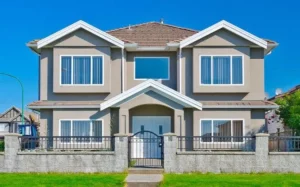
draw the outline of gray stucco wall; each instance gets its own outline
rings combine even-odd
[[[117,136],[115,139],[115,151],[107,152],[47,152],[19,152],[19,143],[17,134],[13,134],[5,136],[5,150],[4,155],[0,153],[0,172],[123,172],[127,169],[128,165],[128,138],[125,136]]]
[[[206,172],[219,173],[225,172],[228,173],[233,173],[237,172],[241,173],[260,172],[291,172],[300,173],[300,153],[269,153],[268,148],[268,134],[257,134],[256,139],[256,152],[199,152],[195,151],[177,152],[177,136],[170,134],[164,136],[164,166],[165,172],[170,173],[199,172],[208,173]]]

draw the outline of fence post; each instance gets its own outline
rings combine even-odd
[[[115,150],[116,160],[116,165],[114,166],[116,169],[116,171],[121,172],[125,171],[128,167],[128,135],[124,134],[115,134],[114,137],[115,141],[114,152]]]
[[[165,172],[176,172],[177,163],[176,161],[177,143],[177,136],[173,133],[168,133],[164,134],[164,168]]]
[[[258,133],[257,135],[256,133],[256,153],[255,151],[256,159],[256,168],[257,166],[256,172],[266,172],[267,170],[268,163],[269,147],[269,134],[262,133]]]
[[[6,134],[5,137],[4,141],[5,141],[4,163],[4,167],[7,173],[8,172],[12,172],[17,166],[17,154],[20,148],[19,138],[20,134],[12,133],[8,133],[10,134]]]

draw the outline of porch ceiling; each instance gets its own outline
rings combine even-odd
[[[169,99],[185,107],[190,108],[195,108],[199,110],[202,110],[202,105],[201,103],[186,96],[181,94],[178,92],[158,82],[153,80],[148,80],[114,97],[107,101],[100,104],[100,110],[103,110],[107,108],[112,107],[121,102],[133,97],[136,97],[140,95],[149,91],[152,91]]]

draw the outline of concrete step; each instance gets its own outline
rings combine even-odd
[[[162,174],[164,173],[164,169],[160,168],[129,168],[128,173],[131,174]]]
[[[157,187],[163,179],[163,175],[161,174],[129,174],[126,179],[127,187]]]

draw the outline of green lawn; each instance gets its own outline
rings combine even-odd
[[[183,187],[188,186],[188,187],[201,186],[231,186],[235,187],[254,186],[272,186],[270,187],[284,186],[288,187],[293,186],[300,186],[300,174],[241,174],[198,174],[195,173],[191,174],[164,174],[164,180],[161,186],[179,187]]]
[[[50,187],[54,186],[63,187],[67,186],[78,187],[85,186],[89,187],[98,186],[105,187],[124,186],[124,181],[127,174],[123,173],[119,174],[79,174],[71,174],[55,173],[43,174],[39,173],[37,174],[33,173],[29,173],[25,174],[26,173],[18,174],[17,173],[11,174],[6,173],[4,174],[0,174],[0,186],[3,187],[11,186],[24,187]]]

